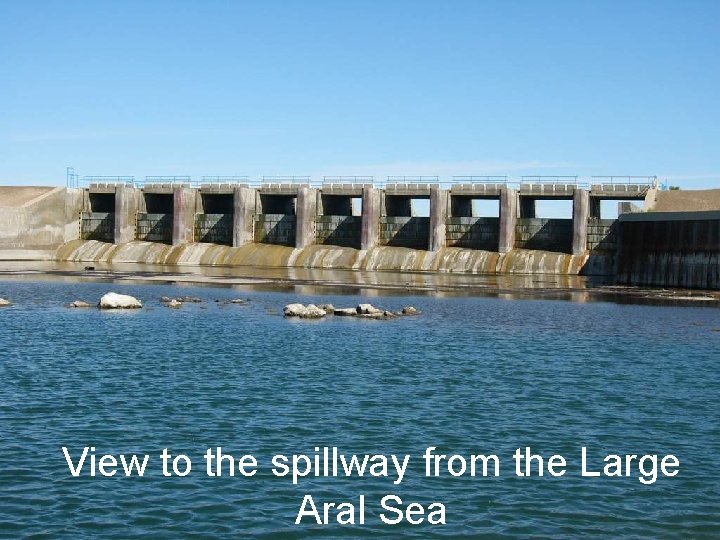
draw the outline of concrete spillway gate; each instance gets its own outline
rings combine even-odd
[[[317,212],[315,227],[315,243],[320,244],[341,246],[359,249],[361,244],[362,216],[362,210],[361,189],[359,189],[356,198],[351,195],[341,195],[318,193]]]
[[[262,243],[295,246],[296,242],[296,216],[297,194],[265,193],[259,192],[257,200],[257,212],[255,220],[254,239],[255,243]]]
[[[234,198],[233,193],[204,193],[200,192],[200,203],[201,207],[195,217],[194,230],[194,242],[203,242],[227,245],[233,245]]]
[[[499,193],[486,195],[467,193],[457,189],[457,194],[451,191],[448,217],[446,221],[446,242],[447,246],[493,251],[498,251],[500,222],[499,211],[500,197]],[[476,213],[473,202],[478,200],[489,201],[496,201],[498,206],[497,216],[481,216]]]
[[[537,217],[536,205],[538,200],[573,200],[573,190],[567,193],[548,196],[538,195],[523,195],[521,191],[519,204],[520,214],[515,225],[515,247],[521,249],[530,249],[568,253],[573,253],[573,217],[563,218],[547,218]]]
[[[174,198],[173,193],[152,193],[144,192],[141,201],[141,206],[137,214],[137,239],[139,240],[172,244],[173,238],[173,228]]]
[[[430,216],[417,216],[417,206],[419,201],[430,201],[429,185],[427,191],[410,194],[385,193],[381,205],[379,244],[383,245],[421,249],[428,249],[430,237]]]
[[[80,219],[80,238],[84,240],[97,240],[107,242],[113,242],[115,231],[115,192],[88,192],[88,197],[84,206],[87,210],[81,212]]]

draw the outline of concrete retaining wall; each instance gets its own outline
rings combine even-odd
[[[55,249],[67,241],[79,238],[80,232],[79,216],[83,208],[84,191],[60,188],[12,187],[2,187],[0,191],[0,259],[52,259]]]

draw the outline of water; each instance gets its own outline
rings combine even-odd
[[[717,307],[678,307],[474,297],[317,295],[251,289],[19,280],[0,281],[0,295],[16,303],[0,313],[0,536],[67,538],[300,538],[315,537],[574,538],[578,536],[616,538],[708,538],[720,536],[718,369],[720,314]],[[270,473],[269,460],[273,454],[311,453],[314,446],[338,446],[343,453],[412,453],[410,469],[398,487],[388,478],[307,478],[297,486]],[[580,446],[586,446],[595,470],[607,453],[676,454],[681,461],[680,475],[643,486],[636,472],[623,478],[580,478]],[[422,316],[380,321],[335,318],[318,321],[285,320],[278,314],[283,304],[298,300],[352,306],[363,300],[394,310],[412,304],[423,311]],[[60,447],[68,446],[74,457],[88,444],[101,453],[147,453],[151,456],[145,478],[71,477]],[[430,445],[447,454],[497,453],[501,460],[500,478],[424,478],[421,454]],[[313,494],[315,501],[354,501],[366,494],[366,525],[356,526],[293,524],[305,493]],[[436,500],[446,504],[446,525],[383,525],[378,501],[389,492],[426,505]],[[512,451],[528,445],[543,455],[562,454],[568,459],[568,472],[562,478],[519,478],[514,475]],[[251,453],[261,461],[256,477],[206,477],[202,452],[217,445],[236,456]],[[142,311],[116,312],[64,308],[63,304],[79,298],[94,301],[109,290],[136,295],[147,304]],[[159,455],[163,448],[190,456],[194,467],[187,477],[162,476]],[[159,296],[199,296],[206,301],[173,311],[158,304]],[[226,305],[213,300],[249,297],[249,305]]]

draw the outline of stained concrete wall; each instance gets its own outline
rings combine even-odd
[[[54,250],[65,242],[79,238],[80,233],[79,218],[83,208],[84,196],[83,190],[60,188],[16,187],[1,187],[0,192],[0,259],[51,259],[54,255]]]

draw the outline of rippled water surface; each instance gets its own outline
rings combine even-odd
[[[19,281],[0,281],[0,294],[15,304],[0,310],[0,536],[66,538],[229,538],[384,537],[695,538],[720,536],[720,435],[719,388],[720,310],[716,307],[672,307],[468,297],[398,296],[325,296],[224,288]],[[270,473],[269,460],[274,453],[310,453],[315,446],[338,446],[342,452],[412,453],[410,469],[399,487],[389,479],[307,478],[297,486]],[[591,468],[598,469],[606,453],[674,453],[681,460],[680,475],[643,485],[636,469],[623,478],[580,478],[580,446],[588,447]],[[145,478],[72,478],[60,447],[67,446],[76,455],[87,444],[101,453],[147,453],[151,456]],[[362,300],[393,310],[412,303],[423,315],[382,322],[334,317],[319,321],[286,320],[278,312],[291,300],[353,306]],[[497,453],[501,460],[500,478],[424,478],[421,454],[430,445],[447,454]],[[366,523],[362,526],[295,526],[294,520],[306,492],[319,501],[354,501],[366,494]],[[447,525],[382,525],[378,501],[387,493],[399,494],[405,502],[444,502]],[[561,454],[568,458],[568,471],[563,478],[519,478],[514,475],[513,450],[528,445],[543,455]],[[216,445],[235,455],[253,453],[261,463],[256,477],[206,477],[202,451]],[[108,290],[132,294],[146,302],[142,311],[118,312],[64,308],[63,304],[79,298],[94,302]],[[159,455],[163,448],[190,456],[194,467],[185,478],[162,476]],[[172,311],[159,305],[161,296],[196,295],[205,301]],[[227,305],[214,300],[249,297],[249,305]]]

